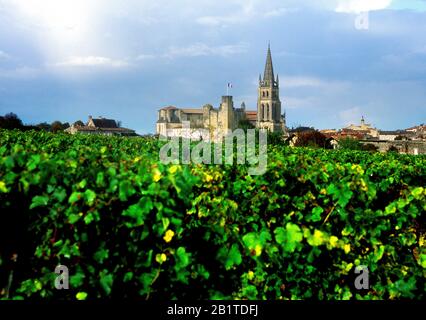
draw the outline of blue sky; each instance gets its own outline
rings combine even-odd
[[[426,0],[229,0],[225,1],[193,0],[146,1],[142,0],[0,0],[0,114],[15,112],[27,123],[86,120],[88,115],[109,117],[122,121],[123,125],[143,133],[154,132],[157,111],[161,106],[196,107],[209,103],[217,107],[229,81],[233,83],[232,95],[237,106],[244,100],[249,109],[256,109],[257,80],[259,73],[263,72],[268,40],[271,44],[275,72],[280,74],[281,97],[289,126],[306,125],[321,128],[338,128],[358,121],[363,114],[369,122],[381,129],[405,128],[426,122]],[[368,29],[359,29],[359,23],[368,11]]]

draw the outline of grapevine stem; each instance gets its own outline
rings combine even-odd
[[[323,223],[324,224],[327,222],[330,216],[336,207],[336,205],[334,205],[326,217]]]

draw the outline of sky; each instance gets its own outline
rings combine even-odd
[[[0,115],[13,111],[27,124],[58,121],[73,123],[78,120],[87,121],[89,115],[115,119],[141,134],[154,133],[158,109],[170,105],[184,108],[198,108],[208,103],[218,108],[229,81],[234,85],[231,91],[236,108],[244,101],[248,109],[256,110],[258,78],[264,69],[267,47],[270,42],[275,73],[279,74],[281,99],[289,127],[313,126],[319,129],[341,128],[352,123],[359,123],[362,116],[375,127],[385,130],[402,129],[426,122],[426,0],[166,0],[151,1],[139,0],[0,0]]]

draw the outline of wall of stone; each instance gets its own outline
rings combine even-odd
[[[410,154],[415,155],[426,154],[426,141],[394,141],[362,140],[361,143],[365,145],[370,144],[377,146],[380,152],[387,152],[392,146],[398,149],[399,152],[405,154]]]

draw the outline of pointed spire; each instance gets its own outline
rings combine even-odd
[[[274,76],[272,60],[271,52],[270,48],[270,44],[268,44],[268,47],[267,56],[265,68],[263,81],[267,84],[270,85],[272,85],[274,81]]]
[[[277,85],[279,85],[279,76],[277,73],[276,80]]]

